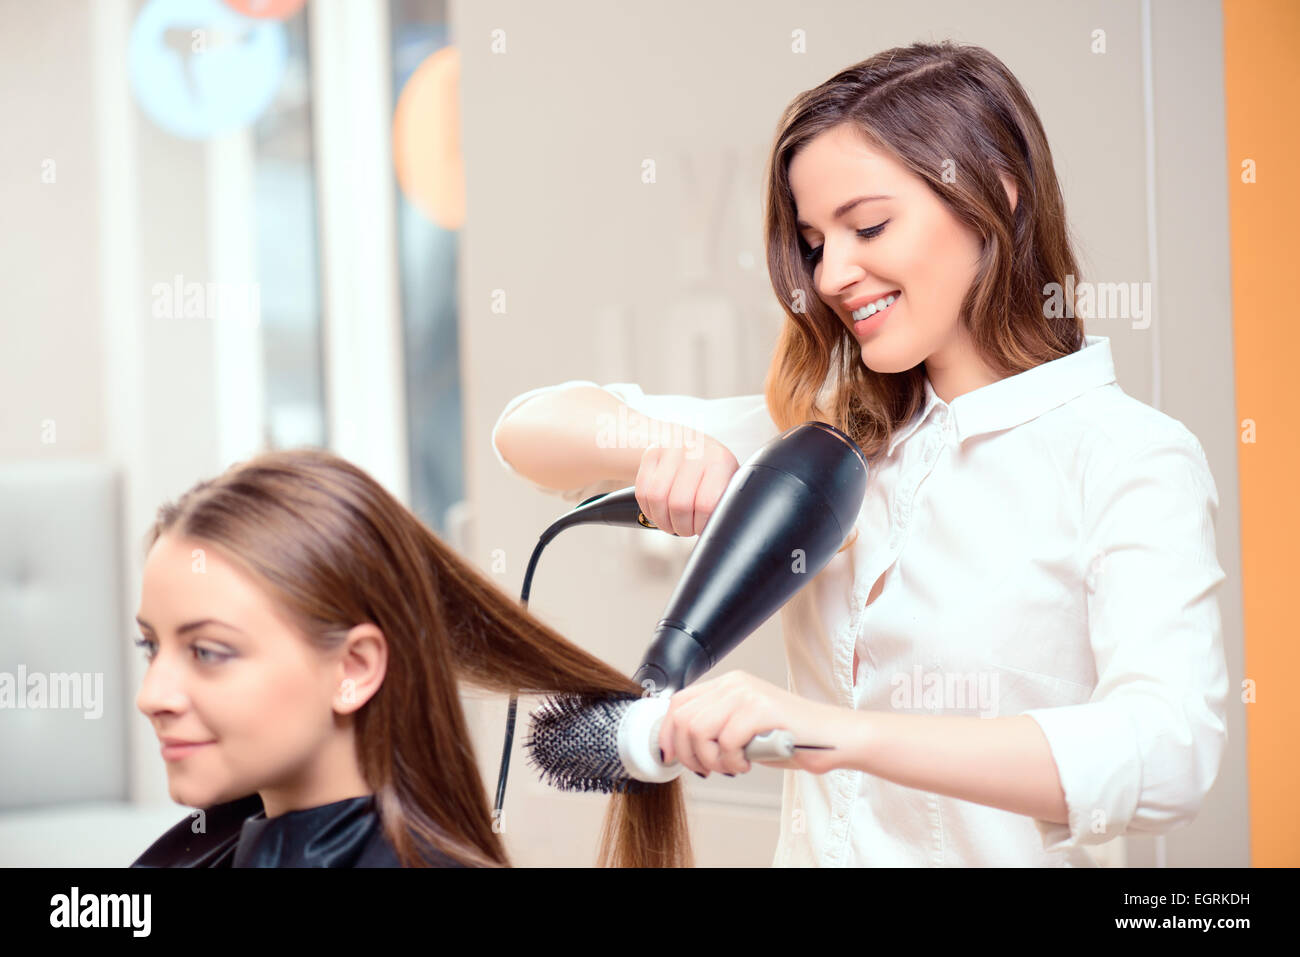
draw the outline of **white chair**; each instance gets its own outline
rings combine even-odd
[[[122,630],[121,519],[119,480],[112,467],[95,461],[63,460],[0,462],[0,866],[128,866],[161,832],[186,816],[188,809],[173,803],[139,806],[128,800],[128,723],[135,689],[127,687],[131,635]],[[33,697],[41,683],[45,686],[44,702]]]

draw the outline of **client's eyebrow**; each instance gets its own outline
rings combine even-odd
[[[894,198],[892,196],[882,195],[876,195],[874,196],[866,196],[860,197],[850,200],[843,204],[834,211],[833,218],[839,219],[861,203],[877,200]],[[813,228],[808,223],[798,220],[796,224],[798,228],[802,229]]]
[[[235,631],[244,634],[240,629],[228,623],[212,618],[207,618],[186,623],[176,628],[177,634],[183,634],[209,624],[219,625]],[[137,615],[135,619],[140,626],[152,632],[154,627]]]

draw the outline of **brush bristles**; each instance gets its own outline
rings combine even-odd
[[[654,785],[630,777],[619,756],[617,740],[619,724],[631,703],[641,697],[634,693],[599,696],[574,694],[551,695],[533,712],[530,729],[524,745],[529,763],[537,770],[545,783],[564,791],[610,793],[640,793],[651,789]]]

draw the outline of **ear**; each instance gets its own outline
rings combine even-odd
[[[999,176],[1007,193],[1010,206],[1014,214],[1017,205],[1018,193],[1015,183],[1007,175],[999,173]]]
[[[360,709],[379,689],[385,677],[387,662],[387,643],[380,629],[371,623],[363,623],[352,628],[346,638],[336,674],[340,684],[334,698],[334,710],[339,714],[350,714]]]

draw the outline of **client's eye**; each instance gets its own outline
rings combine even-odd
[[[192,650],[197,661],[207,664],[223,662],[233,656],[230,654],[212,649],[194,645]],[[135,640],[134,645],[144,650],[144,657],[146,661],[152,661],[156,655],[156,642],[152,639],[142,637]]]
[[[881,233],[889,221],[887,219],[885,222],[873,227],[864,228],[856,231],[859,237],[868,240],[875,238]],[[811,248],[806,252],[802,254],[805,261],[814,266],[820,260],[822,249],[820,246],[815,248]]]

